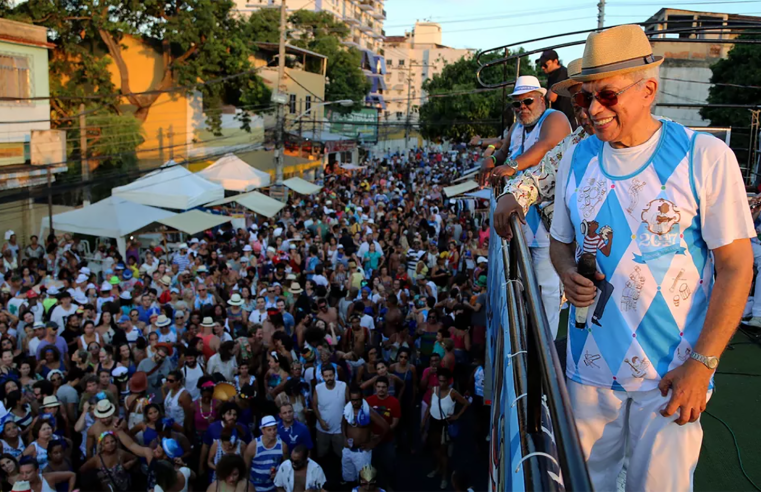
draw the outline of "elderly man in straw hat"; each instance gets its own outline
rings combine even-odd
[[[564,153],[570,148],[594,133],[594,129],[584,109],[574,103],[573,111],[578,127],[543,157],[539,164],[519,174],[516,178],[507,181],[501,195],[497,199],[497,205],[493,217],[495,231],[509,241],[513,236],[509,221],[511,215],[516,214],[525,225],[525,218],[533,204],[537,208],[545,228],[550,229],[554,199],[557,167]],[[551,89],[554,93],[570,99],[581,89],[582,83],[569,78],[553,85]],[[568,70],[571,76],[580,72],[582,60],[576,59],[569,63]],[[557,334],[558,324],[554,322],[551,326],[553,337]]]
[[[495,190],[501,190],[506,179],[520,178],[532,168],[537,166],[549,151],[571,132],[571,127],[567,118],[562,112],[546,108],[545,97],[547,90],[541,87],[536,77],[530,76],[519,76],[516,81],[514,89],[510,96],[517,121],[509,129],[504,145],[492,155],[493,145],[486,150],[482,169],[490,171],[490,178]],[[549,234],[535,207],[529,210],[523,232],[527,243],[531,249],[533,262],[540,285],[545,311],[550,325],[555,333],[559,322],[561,292],[560,281],[552,265],[549,255]]]
[[[590,34],[585,47],[581,72],[573,78],[584,83],[574,98],[577,105],[586,108],[596,133],[565,153],[558,169],[552,233],[551,256],[572,306],[569,326],[567,370],[569,393],[595,490],[614,490],[626,454],[630,454],[626,490],[690,490],[702,440],[700,417],[712,392],[712,377],[724,349],[737,328],[751,283],[753,259],[749,238],[755,235],[735,154],[721,141],[673,122],[656,120],[650,113],[658,92],[661,57],[654,57],[646,35],[638,26],[628,25]],[[591,255],[596,272],[586,279],[577,269],[577,256]]]

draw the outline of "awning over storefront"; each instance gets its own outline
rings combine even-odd
[[[218,226],[229,221],[233,218],[226,216],[212,214],[198,210],[193,210],[159,220],[158,222],[172,228],[192,235]]]
[[[259,192],[254,192],[236,197],[235,201],[243,206],[256,213],[269,218],[273,217],[281,210],[285,207],[285,203],[281,202]]]
[[[466,181],[460,184],[444,188],[443,190],[445,194],[449,197],[453,197],[473,190],[478,188],[479,186],[477,182],[470,180],[471,181]]]
[[[317,193],[323,188],[306,180],[302,179],[298,177],[294,177],[287,180],[283,181],[283,184],[292,190],[300,194],[309,195]]]

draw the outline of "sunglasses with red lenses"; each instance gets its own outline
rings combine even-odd
[[[618,96],[622,94],[643,80],[639,80],[635,82],[619,91],[615,91],[608,89],[606,89],[596,93],[592,93],[584,91],[580,91],[573,96],[573,102],[578,106],[584,109],[589,109],[592,103],[595,99],[604,107],[609,108],[618,104]]]

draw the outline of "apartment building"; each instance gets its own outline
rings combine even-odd
[[[417,122],[420,106],[427,100],[427,95],[422,88],[424,82],[435,75],[440,73],[447,64],[455,62],[463,57],[472,56],[472,49],[457,49],[442,45],[442,29],[439,24],[428,22],[417,22],[412,31],[400,36],[387,36],[384,44],[386,67],[385,82],[386,88],[386,107],[381,120],[395,122],[406,122],[408,107],[410,112],[410,121]]]

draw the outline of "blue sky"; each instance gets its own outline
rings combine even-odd
[[[443,31],[443,44],[458,48],[485,49],[530,39],[573,31],[592,29],[597,26],[597,0],[537,0],[533,1],[501,0],[385,0],[387,15],[384,28],[387,35],[401,35],[406,30],[411,30],[416,20],[436,22],[441,24]],[[710,12],[723,12],[761,16],[761,0],[735,0],[723,2],[708,0],[660,2],[653,0],[607,0],[605,25],[644,21],[663,7]],[[538,49],[548,45],[584,39],[584,36],[565,37],[523,45],[527,50]],[[584,47],[576,46],[556,50],[564,63],[581,56]]]

